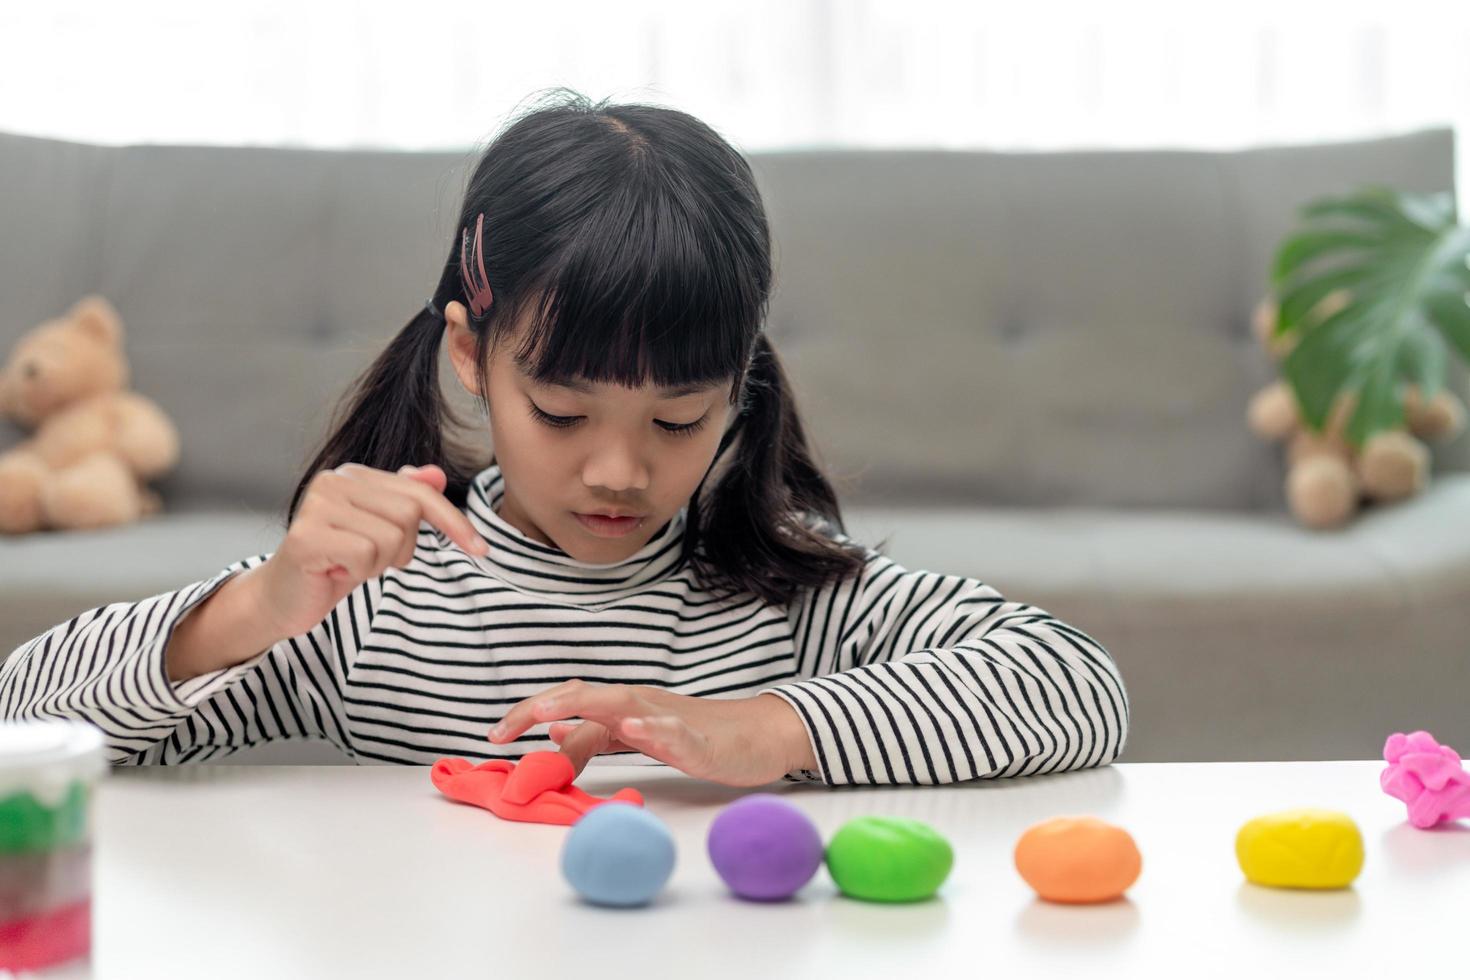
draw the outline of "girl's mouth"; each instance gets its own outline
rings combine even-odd
[[[595,515],[591,515],[574,512],[578,520],[592,533],[601,537],[621,537],[642,524],[645,518],[633,516],[616,518],[612,518]]]

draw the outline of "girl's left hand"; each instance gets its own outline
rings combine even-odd
[[[816,769],[806,729],[792,707],[781,698],[770,694],[734,699],[703,698],[675,694],[650,686],[600,683],[571,679],[515,704],[489,733],[492,743],[510,742],[539,722],[553,722],[549,734],[580,773],[592,756],[605,752],[635,750],[701,779],[742,787],[766,784],[798,769]],[[561,723],[572,718],[584,719],[580,724]]]

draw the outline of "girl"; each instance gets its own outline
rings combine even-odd
[[[103,729],[113,764],[208,760],[266,740],[323,737],[358,762],[429,765],[442,756],[510,757],[558,745],[579,772],[594,755],[668,764],[696,777],[744,787],[784,778],[838,784],[932,784],[1107,765],[1125,747],[1129,699],[1109,653],[1086,633],[972,578],[907,569],[847,537],[833,489],[813,459],[779,358],[761,329],[773,280],[767,220],[749,164],[704,122],[665,107],[599,102],[567,91],[513,120],[488,146],[470,178],[454,239],[434,294],[349,391],[350,405],[294,490],[279,550],[239,561],[207,580],[146,599],[94,608],[28,642],[0,667],[0,708],[6,718],[80,717]],[[495,452],[483,468],[445,437],[444,422],[464,425],[444,402],[437,371],[441,346],[487,420]]]

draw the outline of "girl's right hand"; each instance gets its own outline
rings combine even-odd
[[[312,631],[360,583],[378,576],[389,566],[404,568],[413,557],[421,521],[427,520],[467,552],[483,558],[489,547],[465,515],[443,495],[447,477],[441,468],[433,464],[420,468],[405,466],[396,473],[348,462],[331,470],[318,471],[310,482],[280,548],[259,569],[264,612],[284,638]]]

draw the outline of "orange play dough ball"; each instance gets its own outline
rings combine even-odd
[[[1014,853],[1015,865],[1022,878],[1045,900],[1065,903],[1091,903],[1108,901],[1118,897],[1135,882],[1141,872],[1141,855],[1131,835],[1122,828],[1093,817],[1056,817],[1034,825],[1024,832],[1017,842]]]

